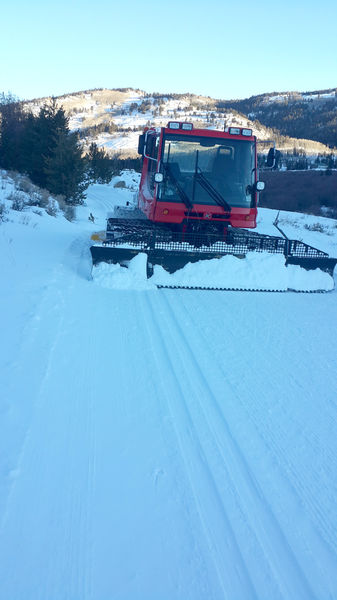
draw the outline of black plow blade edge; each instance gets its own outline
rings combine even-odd
[[[290,264],[297,265],[307,270],[312,270],[319,269],[330,274],[331,278],[333,275],[334,269],[337,263],[337,258],[324,257],[305,257],[289,256],[286,260],[286,265]]]
[[[131,260],[143,250],[129,248],[125,248],[95,245],[90,247],[90,251],[92,256],[93,266],[103,262],[115,264],[121,264],[126,263]]]

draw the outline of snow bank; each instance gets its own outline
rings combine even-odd
[[[182,269],[170,275],[160,267],[156,267],[153,279],[157,285],[196,286],[213,287],[226,287],[242,289],[282,290],[303,290],[307,291],[320,290],[333,290],[333,282],[330,276],[318,269],[314,271],[307,271],[298,266],[293,265],[285,266],[284,256],[280,254],[261,254],[252,252],[247,254],[246,259],[239,259],[233,256],[225,256],[220,259],[215,259],[193,263],[189,263]]]
[[[318,269],[311,271],[307,271],[298,266],[293,265],[285,266],[284,255],[252,253],[247,254],[246,259],[239,259],[233,256],[225,256],[220,259],[215,258],[194,263],[189,263],[183,268],[171,274],[160,266],[155,266],[153,276],[147,281],[146,276],[146,254],[142,253],[130,261],[129,268],[102,263],[93,269],[93,278],[96,283],[106,288],[115,289],[152,290],[159,286],[199,287],[244,289],[275,290],[314,291],[318,290],[327,291],[332,290],[334,286],[333,279],[327,274]]]
[[[156,289],[155,283],[147,279],[146,273],[147,255],[143,253],[141,253],[129,262],[128,268],[118,265],[113,264],[101,263],[97,266],[93,268],[93,279],[96,284],[106,288],[123,290],[127,289],[134,290],[151,290]]]

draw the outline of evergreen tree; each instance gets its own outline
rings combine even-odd
[[[2,93],[0,96],[0,166],[6,169],[21,170],[23,166],[22,162],[21,147],[22,134],[24,130],[26,117],[18,100],[11,94],[6,95]]]
[[[114,169],[113,163],[108,154],[103,149],[99,149],[96,143],[92,143],[89,148],[88,157],[88,173],[91,180],[96,182],[103,183],[109,183],[112,177]]]
[[[88,185],[88,181],[86,175],[86,162],[82,156],[81,150],[78,144],[76,134],[65,134],[61,129],[57,135],[53,149],[45,162],[44,172],[46,179],[46,187],[52,194],[64,196],[65,200],[73,204],[82,204],[85,196],[84,192]]]
[[[38,117],[29,121],[25,144],[26,146],[31,144],[32,151],[27,166],[27,171],[32,180],[39,186],[48,188],[46,169],[47,164],[49,164],[50,159],[54,152],[60,136],[67,136],[69,132],[68,123],[68,119],[65,115],[63,108],[57,108],[56,100],[53,98],[50,104],[44,104],[41,108]]]
[[[70,203],[83,203],[84,191],[87,186],[86,161],[82,156],[76,135],[69,132],[69,123],[63,108],[58,108],[55,98],[48,104],[43,105],[37,117],[30,113],[24,112],[20,103],[11,96],[6,97],[3,93],[0,97],[0,166],[6,169],[11,169],[28,174],[33,182],[41,187],[48,189],[52,194],[62,194]]]

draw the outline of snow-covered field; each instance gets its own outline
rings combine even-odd
[[[1,296],[0,493],[0,598],[6,600],[290,600],[337,599],[337,374],[336,291],[325,294],[280,294],[143,289],[136,268],[133,288],[112,289],[91,278],[90,233],[104,228],[105,214],[117,203],[126,203],[137,186],[137,175],[125,174],[126,189],[95,185],[88,189],[87,205],[78,209],[75,223],[30,208],[20,212],[9,210],[6,222],[0,223]],[[288,234],[337,255],[336,220],[282,213],[281,224]],[[259,230],[270,234],[275,211],[260,210]],[[4,201],[10,187],[6,179],[0,190],[0,203]],[[87,220],[92,211],[96,224]]]

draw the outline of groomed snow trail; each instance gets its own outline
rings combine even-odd
[[[324,600],[337,598],[337,558],[336,469],[337,463],[336,334],[332,327],[336,316],[337,294],[313,295],[186,291],[182,290],[118,291],[101,288],[90,280],[90,259],[86,234],[68,241],[61,256],[50,269],[37,303],[30,304],[15,359],[9,356],[3,371],[3,422],[7,429],[6,445],[0,441],[3,453],[1,486],[0,597],[9,600],[271,600]]]

